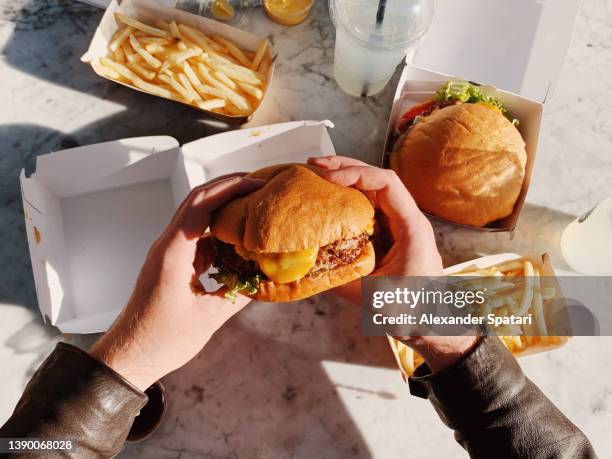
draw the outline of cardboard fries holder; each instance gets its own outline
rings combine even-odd
[[[335,151],[327,130],[334,126],[328,121],[299,121],[223,133],[196,140],[182,146],[172,137],[160,136],[125,139],[55,152],[37,157],[36,172],[27,178],[23,170],[20,177],[27,236],[39,308],[44,319],[66,333],[89,333],[106,331],[127,301],[150,246],[167,225],[175,210],[192,188],[221,175],[239,171],[250,171],[273,164],[289,162],[304,162],[308,157],[334,155]]]
[[[529,260],[540,270],[541,275],[549,279],[556,290],[555,295],[552,300],[563,298],[563,294],[557,279],[548,254],[539,255],[522,255],[510,253],[486,256],[449,267],[444,270],[444,275],[451,275],[474,269],[482,269],[515,260]],[[405,344],[388,335],[388,341],[404,380],[407,381],[417,367],[423,362],[423,358]],[[565,345],[569,340],[569,336],[548,336],[546,340],[537,340],[521,351],[512,353],[515,357],[519,357],[549,351]],[[550,316],[545,314],[545,318],[550,321]]]
[[[178,23],[187,25],[203,32],[207,35],[218,35],[232,41],[243,50],[255,52],[261,42],[265,38],[226,24],[158,3],[154,0],[113,0],[106,10],[95,32],[88,49],[80,59],[84,62],[90,64],[99,58],[107,55],[109,43],[119,26],[115,18],[117,12],[133,17],[147,24],[153,24],[158,18],[167,22],[174,20]],[[168,99],[191,107],[195,110],[204,112],[229,124],[243,124],[249,121],[252,116],[231,116],[207,110],[202,110],[185,102],[181,102],[174,99]],[[263,96],[258,106],[259,107],[265,98],[272,79],[276,57],[276,53],[272,47],[268,45],[265,56],[272,61],[266,77],[266,83],[263,89]],[[111,79],[102,74],[92,64],[92,69],[101,77],[143,93],[152,94],[136,87],[132,84]]]

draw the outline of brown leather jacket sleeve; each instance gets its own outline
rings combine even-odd
[[[596,454],[585,435],[557,409],[555,405],[525,376],[515,359],[496,336],[485,336],[472,352],[454,366],[435,374],[425,365],[421,365],[409,380],[410,390],[413,395],[429,399],[445,424],[455,430],[455,438],[472,458],[495,458],[570,459],[597,458]]]
[[[86,458],[114,457],[122,447],[135,417],[147,401],[147,396],[114,371],[91,357],[87,353],[72,345],[60,343],[34,374],[28,384],[11,417],[0,429],[0,438],[26,438],[72,440],[76,448],[71,452],[47,452],[27,456],[45,458],[63,457]],[[15,458],[24,457],[18,453]]]

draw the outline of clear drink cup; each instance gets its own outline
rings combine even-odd
[[[598,276],[612,276],[612,195],[584,215],[575,220],[567,226],[562,235],[560,243],[564,259],[573,270],[583,274]]]
[[[395,69],[410,48],[417,46],[429,29],[433,18],[435,0],[329,0],[330,16],[336,28],[336,39],[334,57],[334,73],[337,84],[346,92],[355,96],[369,96],[380,92],[389,81]]]

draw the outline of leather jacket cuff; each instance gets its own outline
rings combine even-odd
[[[123,377],[82,350],[70,344],[58,343],[54,350],[37,370],[28,384],[10,420],[2,429],[2,436],[26,437],[32,434],[42,438],[56,438],[59,434],[57,428],[58,422],[62,426],[61,437],[73,440],[81,450],[80,455],[95,451],[99,456],[112,457],[121,449],[135,417],[147,402],[147,396]]]
[[[457,363],[437,373],[432,373],[431,369],[425,364],[420,365],[409,379],[409,386],[411,394],[422,398],[430,398],[435,405],[442,403],[446,407],[445,411],[452,411],[463,408],[467,404],[473,403],[478,405],[483,403],[482,398],[483,391],[498,384],[500,373],[505,375],[506,379],[523,378],[523,374],[516,360],[495,334],[482,337],[479,343]],[[456,396],[461,393],[461,397]]]
[[[472,458],[518,458],[522,457],[541,458],[595,458],[596,454],[585,435],[561,413],[523,373],[515,359],[497,336],[488,335],[481,338],[480,342],[456,364],[437,373],[432,373],[427,365],[420,365],[409,380],[410,391],[414,395],[429,399],[443,422],[455,431],[455,438],[468,452]]]

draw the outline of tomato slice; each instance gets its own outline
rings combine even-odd
[[[401,116],[397,123],[397,129],[399,133],[404,130],[408,122],[424,112],[429,108],[436,103],[435,99],[427,102],[414,106],[409,110]]]

